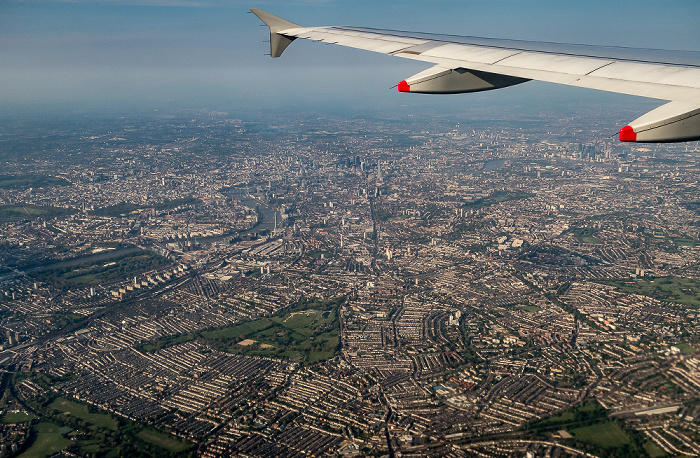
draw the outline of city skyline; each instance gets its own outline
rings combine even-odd
[[[501,106],[507,96],[523,106],[535,106],[553,93],[553,104],[566,105],[555,96],[559,90],[573,97],[571,103],[582,103],[594,95],[589,91],[575,91],[551,85],[528,84],[529,88],[509,88],[507,95],[485,94],[451,100],[444,98],[408,97],[389,89],[400,80],[425,68],[422,64],[307,43],[291,47],[285,63],[264,59],[266,35],[255,18],[245,12],[251,7],[260,6],[302,24],[344,24],[452,34],[564,42],[697,50],[698,33],[691,19],[699,15],[697,2],[674,2],[672,9],[659,2],[645,2],[630,10],[621,2],[595,2],[568,4],[547,1],[533,2],[506,1],[495,5],[478,2],[440,2],[427,9],[420,2],[346,5],[336,2],[265,3],[257,5],[234,2],[115,2],[9,1],[3,5],[0,54],[5,63],[1,96],[6,116],[16,112],[149,110],[181,108],[303,110],[363,112],[388,104],[399,110],[460,111],[463,106]],[[623,21],[617,11],[625,11]],[[313,89],[305,84],[313,80]]]
[[[113,458],[118,457],[427,457],[671,458],[700,455],[700,143],[636,144],[618,142],[618,128],[662,101],[535,82],[495,91],[446,97],[402,94],[390,87],[429,65],[299,40],[279,60],[266,56],[268,31],[247,9],[256,6],[304,25],[338,24],[520,39],[698,50],[700,2],[525,1],[345,2],[334,0],[264,0],[256,5],[234,0],[8,0],[0,9],[0,456]]]
[[[96,117],[72,116],[10,121],[0,126],[0,328],[1,443],[8,449],[46,456],[64,450],[79,456],[258,456],[343,454],[349,456],[530,456],[660,457],[700,452],[698,429],[700,385],[700,217],[698,144],[626,145],[604,136],[611,115],[599,110],[574,118],[501,119],[458,124],[448,115],[404,119],[391,112],[377,118],[276,114],[250,121],[207,110]],[[561,135],[573,122],[581,132]]]

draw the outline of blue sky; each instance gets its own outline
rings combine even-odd
[[[430,97],[400,94],[388,89],[402,79],[426,68],[426,64],[350,49],[298,40],[278,59],[267,58],[266,28],[247,9],[256,6],[303,25],[350,25],[475,36],[672,49],[700,50],[700,4],[697,0],[657,1],[614,1],[510,0],[500,1],[436,0],[432,1],[262,0],[1,0],[0,5],[0,102],[4,112],[95,110],[107,111],[200,108],[235,110],[379,110],[401,105],[412,109],[457,110],[465,104],[472,106],[513,103],[538,108],[547,98],[554,103],[583,103],[600,97],[608,103],[637,103],[634,98],[607,94],[593,96],[591,91],[534,83],[488,93],[447,97]]]

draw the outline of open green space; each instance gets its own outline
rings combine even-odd
[[[667,237],[668,240],[672,241],[675,245],[680,246],[693,247],[697,245],[699,243],[695,240],[690,238],[682,237]]]
[[[666,456],[666,452],[661,449],[657,444],[652,441],[649,441],[644,444],[644,450],[646,451],[650,458],[657,458],[661,457]]]
[[[484,208],[493,205],[504,202],[525,199],[535,197],[536,194],[524,192],[517,192],[497,191],[489,196],[464,204],[464,207],[473,210]]]
[[[194,334],[185,334],[177,336],[167,337],[142,345],[138,348],[140,351],[151,352],[174,345],[185,342],[188,342],[196,339],[198,337]]]
[[[61,289],[90,286],[128,279],[143,272],[159,268],[172,262],[166,258],[154,253],[138,250],[117,257],[104,260],[95,259],[87,260],[87,264],[73,265],[59,265],[54,267],[50,266],[36,270],[31,275],[38,280],[50,284],[55,287]]]
[[[114,430],[118,430],[118,425],[116,421],[111,415],[104,413],[93,413],[89,412],[88,406],[63,398],[59,398],[49,405],[49,409],[54,409],[59,412],[59,416],[70,416],[78,418],[85,422],[85,426],[92,428],[104,428]]]
[[[86,319],[85,315],[74,313],[57,313],[52,316],[54,325],[57,328],[63,328],[69,325]]]
[[[576,439],[580,441],[590,443],[605,448],[615,448],[623,446],[630,443],[630,438],[625,432],[621,430],[619,426],[611,422],[604,422],[572,429],[568,431]]]
[[[664,240],[670,242],[677,247],[693,247],[699,244],[697,240],[687,236],[677,236],[667,235],[662,231],[651,231],[646,233],[648,236],[654,239]]]
[[[532,313],[540,311],[541,309],[540,307],[531,305],[522,305],[524,306],[520,306],[520,308],[528,312]]]
[[[586,227],[581,228],[577,228],[570,231],[583,243],[587,243],[596,244],[603,242],[595,236],[597,230],[592,228]]]
[[[691,278],[671,277],[661,277],[657,278],[641,279],[637,281],[624,280],[610,281],[600,281],[600,283],[617,287],[623,292],[630,294],[637,294],[655,298],[663,301],[674,302],[687,305],[696,308],[700,308],[700,280]]]
[[[84,439],[79,441],[80,451],[85,454],[97,454],[104,450],[105,446],[102,441],[93,439],[91,440],[86,440]]]
[[[192,445],[176,437],[146,427],[142,424],[114,416],[108,413],[64,397],[50,397],[31,401],[47,420],[32,427],[33,439],[23,457],[46,457],[65,449],[80,456],[98,456],[108,458],[115,458],[129,456],[146,456],[173,457],[187,456],[192,450]]]
[[[69,214],[76,212],[71,209],[59,207],[30,205],[26,204],[9,204],[7,205],[0,205],[0,219],[7,220],[22,220],[39,218],[40,217],[48,219]]]
[[[2,418],[2,423],[9,424],[25,422],[30,421],[36,418],[35,415],[23,412],[12,412],[5,414]]]
[[[682,343],[677,345],[676,345],[681,351],[687,354],[691,354],[695,353],[696,350],[697,349],[686,343]]]
[[[317,302],[302,302],[277,315],[258,319],[232,326],[206,331],[161,339],[141,346],[140,351],[152,351],[172,345],[196,339],[221,351],[232,353],[283,359],[295,362],[305,362],[310,364],[331,358],[337,354],[339,343],[339,324],[336,310],[341,300]]]
[[[559,414],[545,418],[528,426],[528,428],[536,429],[558,427],[569,425],[575,426],[593,420],[603,418],[607,416],[607,411],[596,402],[589,402],[581,406],[569,409]]]
[[[242,340],[254,335],[258,332],[270,328],[274,323],[271,318],[263,318],[251,321],[240,324],[211,331],[202,332],[202,337],[207,340],[234,339]]]
[[[335,310],[303,310],[261,319],[235,326],[201,333],[202,339],[213,347],[227,352],[279,358],[295,361],[305,361],[311,364],[331,357],[336,354],[339,342],[338,322]]]
[[[32,188],[56,186],[68,186],[72,184],[69,181],[63,178],[44,175],[0,175],[0,189],[9,189],[18,190]]]
[[[157,211],[161,211],[173,209],[180,206],[192,204],[197,202],[197,200],[193,198],[184,198],[180,199],[175,199],[152,205],[139,205],[125,202],[115,205],[96,209],[90,213],[97,216],[118,217],[139,210],[153,209]]]
[[[147,442],[169,451],[178,453],[190,448],[190,445],[172,436],[147,429],[145,429],[136,434],[137,437]]]
[[[44,422],[36,424],[32,427],[36,433],[36,437],[29,448],[18,457],[25,458],[44,458],[67,448],[72,443],[60,433],[60,427],[52,423]]]

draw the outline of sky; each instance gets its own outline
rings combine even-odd
[[[239,112],[267,110],[285,111],[308,110],[323,112],[374,112],[383,110],[434,111],[458,111],[463,107],[477,108],[510,105],[539,111],[551,105],[571,107],[591,102],[636,107],[656,105],[644,99],[534,82],[502,90],[455,96],[427,96],[399,93],[391,86],[431,65],[368,52],[298,40],[278,59],[263,55],[269,51],[267,30],[248,9],[255,6],[302,25],[350,25],[425,32],[531,40],[700,51],[699,0],[578,1],[558,0],[435,0],[429,1],[307,0],[0,0],[0,106],[4,115],[39,112],[104,111],[207,109]]]

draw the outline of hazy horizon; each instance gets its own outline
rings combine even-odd
[[[533,82],[505,90],[449,97],[436,97],[401,94],[391,87],[401,80],[424,69],[429,65],[373,53],[302,41],[295,42],[279,60],[267,57],[267,30],[253,14],[247,14],[249,7],[258,7],[304,25],[352,25],[440,33],[576,43],[696,50],[700,36],[695,19],[700,16],[700,4],[692,1],[673,2],[673,9],[660,2],[638,2],[633,9],[627,3],[598,1],[575,4],[547,1],[523,2],[512,0],[495,3],[439,1],[426,6],[424,2],[347,3],[332,1],[263,2],[174,0],[117,1],[10,0],[0,7],[0,59],[4,64],[0,77],[0,99],[4,116],[68,112],[122,112],[208,108],[214,110],[316,110],[323,112],[402,110],[417,112],[461,111],[473,107],[491,108],[512,105],[539,110],[560,104],[565,108],[590,101],[611,106],[653,106],[653,101]]]

